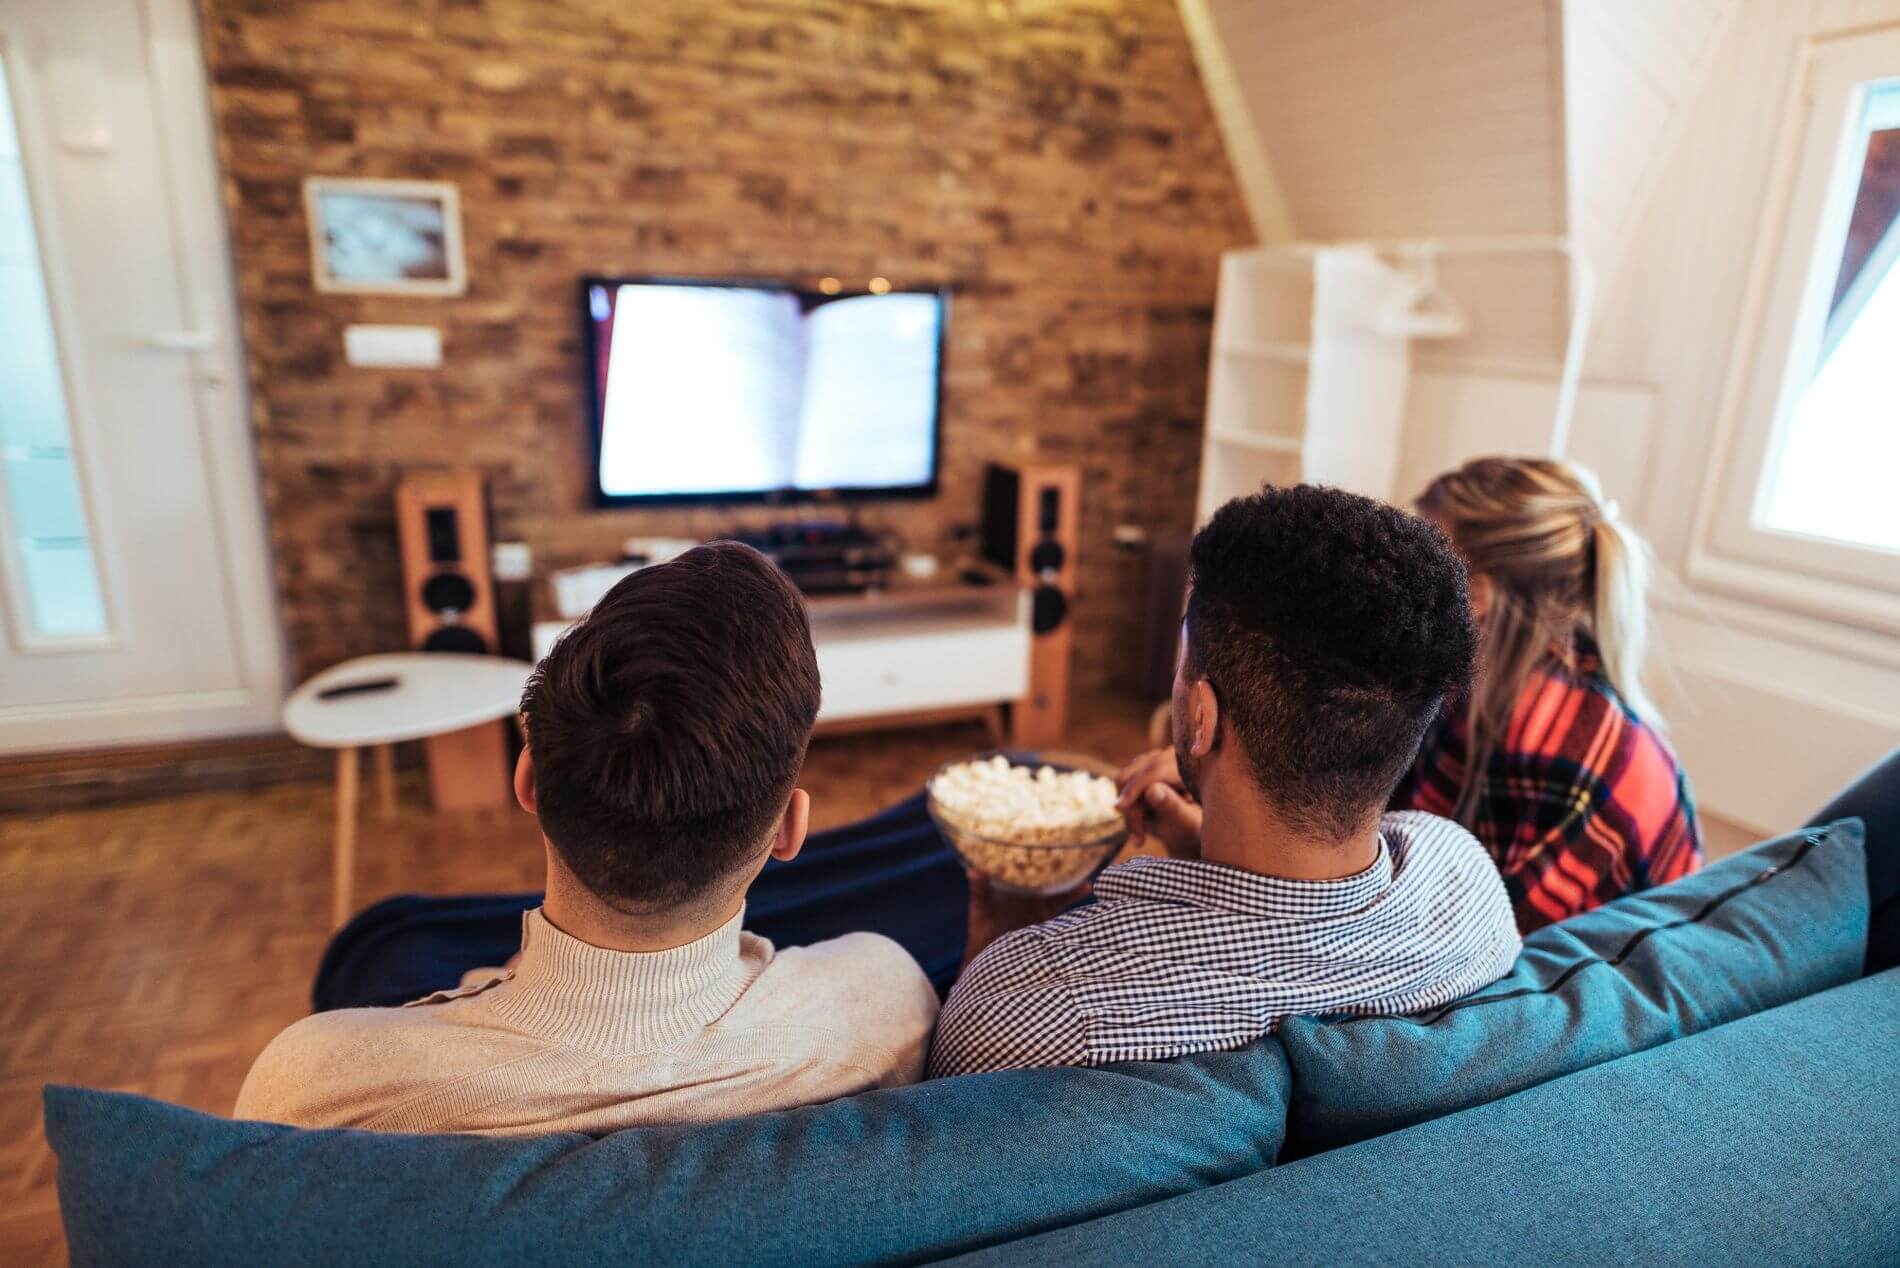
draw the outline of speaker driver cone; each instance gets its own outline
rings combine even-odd
[[[1038,586],[1032,593],[1032,631],[1037,634],[1046,634],[1058,628],[1066,618],[1068,601],[1062,590],[1053,586]]]
[[[421,589],[422,602],[430,611],[440,613],[451,610],[466,612],[473,606],[475,599],[474,588],[467,578],[458,573],[448,572],[433,575],[424,582]]]
[[[480,633],[466,626],[445,626],[432,632],[423,642],[422,649],[426,652],[444,652],[484,654],[488,651],[487,643]]]

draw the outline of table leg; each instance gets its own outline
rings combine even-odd
[[[383,744],[375,747],[374,754],[376,769],[379,816],[386,819],[394,817],[397,809],[397,793],[395,781],[394,744]]]
[[[352,746],[337,750],[337,793],[333,890],[333,927],[339,927],[347,920],[352,906],[359,785],[358,750]]]

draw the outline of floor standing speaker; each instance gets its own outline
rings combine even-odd
[[[1030,591],[1032,632],[1028,695],[1011,707],[1011,743],[1026,748],[1060,742],[1068,727],[1073,626],[1072,611],[1077,569],[1080,477],[1076,468],[1042,465],[1015,467],[992,465],[986,469],[983,506],[982,547],[985,558],[1012,573]]]
[[[401,479],[396,492],[396,513],[410,645],[420,651],[495,655],[498,646],[495,594],[490,568],[490,550],[481,480],[476,473],[419,473]],[[438,808],[470,808],[505,804],[511,796],[505,723],[494,722],[423,740],[433,800]]]

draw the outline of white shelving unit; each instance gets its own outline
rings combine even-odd
[[[1196,522],[1203,522],[1224,502],[1258,489],[1264,483],[1293,483],[1301,478],[1313,296],[1312,270],[1305,260],[1258,249],[1225,252],[1220,267]]]
[[[1352,408],[1354,376],[1340,373],[1336,356],[1321,398],[1335,403],[1332,417],[1313,418],[1315,259],[1321,244],[1291,243],[1224,252],[1221,262],[1211,354],[1197,520],[1202,523],[1225,501],[1257,490],[1264,483],[1292,483],[1329,469],[1324,457],[1330,453],[1335,471],[1340,451],[1380,454],[1395,447],[1389,408],[1383,421]],[[1561,457],[1566,449],[1592,300],[1592,271],[1567,240],[1540,236],[1351,243],[1427,279],[1426,291],[1437,295],[1435,265],[1441,256],[1562,257],[1569,262],[1571,319],[1548,453]],[[1415,340],[1453,335],[1462,319],[1455,304],[1451,313],[1368,313],[1365,320],[1381,332]],[[1389,491],[1369,487],[1364,490],[1389,497]]]

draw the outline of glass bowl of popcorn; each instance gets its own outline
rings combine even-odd
[[[1043,895],[1066,894],[1090,880],[1127,842],[1128,830],[1116,807],[1115,767],[1094,759],[1062,753],[1037,757],[999,752],[945,764],[927,782],[927,809],[943,834],[967,865],[1003,891]]]

